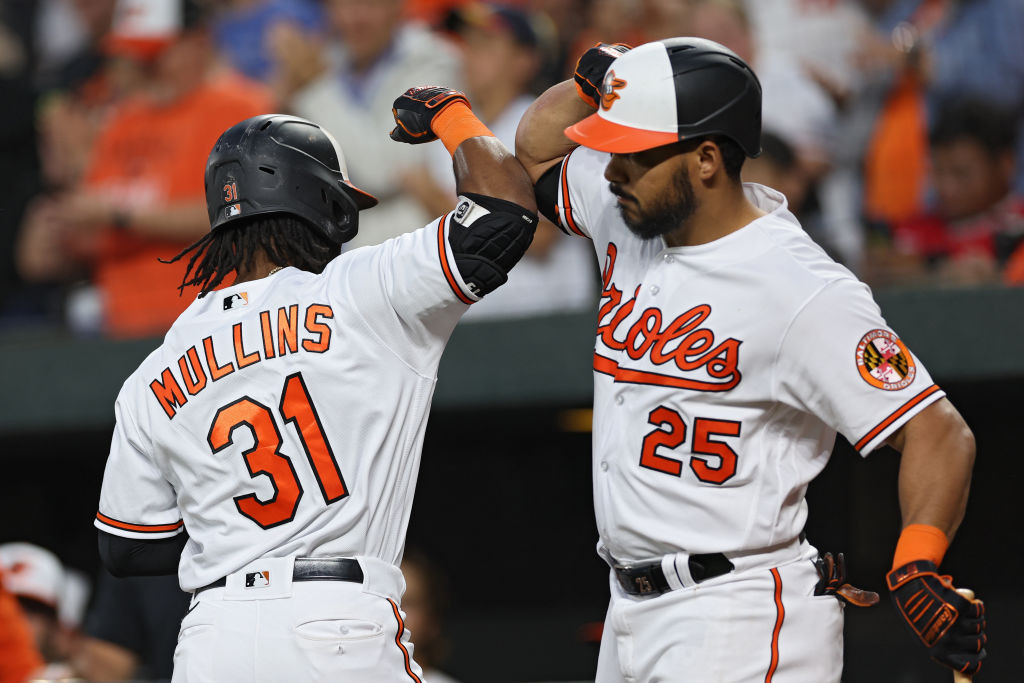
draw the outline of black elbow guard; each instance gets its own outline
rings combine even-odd
[[[459,197],[459,201],[449,223],[449,243],[460,274],[471,290],[479,296],[485,295],[507,281],[508,273],[524,254],[531,243],[537,222],[537,215],[512,202],[474,193],[465,193]]]

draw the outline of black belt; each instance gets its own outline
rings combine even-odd
[[[342,581],[362,583],[364,579],[363,571],[357,560],[346,558],[295,558],[292,581]],[[194,595],[211,588],[226,587],[226,578],[221,578],[194,591]],[[253,572],[254,576],[260,572]]]
[[[617,564],[613,569],[620,585],[628,595],[658,595],[672,590],[659,563],[652,564],[625,567]],[[697,583],[732,572],[734,564],[724,555],[720,553],[689,555],[688,565],[692,579]]]

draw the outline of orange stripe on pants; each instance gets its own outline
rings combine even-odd
[[[777,668],[779,661],[779,650],[778,645],[779,637],[785,614],[785,610],[781,599],[782,589],[782,582],[781,577],[777,569],[773,568],[771,571],[775,585],[774,594],[774,599],[777,612],[777,616],[772,636],[771,645],[771,659],[769,668],[765,678],[765,683],[771,683],[774,674]]]

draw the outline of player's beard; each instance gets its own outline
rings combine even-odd
[[[680,168],[673,180],[670,188],[665,192],[648,208],[644,209],[634,200],[633,206],[620,203],[618,208],[624,221],[631,232],[643,239],[653,239],[679,228],[694,214],[698,205],[686,168]],[[622,196],[613,183],[612,190],[613,194]]]

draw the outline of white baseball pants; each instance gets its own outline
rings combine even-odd
[[[596,683],[840,683],[843,659],[843,604],[833,596],[813,596],[818,575],[811,559],[816,556],[805,542],[800,558],[774,567],[744,569],[739,561],[734,572],[654,597],[637,597],[624,593],[612,574],[610,581],[612,594],[602,637]]]
[[[228,577],[228,587],[207,589],[195,595],[182,622],[174,658],[173,683],[262,683],[340,681],[347,683],[423,683],[421,668],[412,660],[413,646],[399,604],[405,586],[400,570],[383,562],[359,558],[365,577],[363,584],[340,581],[312,581],[292,582],[289,563],[271,571],[270,586],[244,589],[232,588],[232,577],[266,569],[268,563],[265,559]]]

